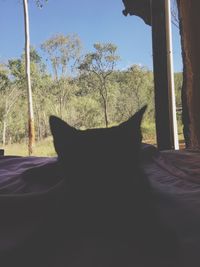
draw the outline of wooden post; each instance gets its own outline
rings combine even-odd
[[[169,35],[167,27],[166,0],[151,0],[152,28],[153,55],[154,78],[155,90],[156,133],[157,133],[157,142],[159,150],[174,149],[178,149],[177,134],[177,128],[173,128],[176,124],[175,110],[175,98],[173,89],[172,84],[173,83],[171,63],[170,57],[171,57],[169,49]]]
[[[135,15],[141,17],[145,23],[152,26],[153,61],[154,73],[155,97],[156,126],[157,140],[157,145],[160,150],[171,149],[179,149],[177,128],[176,109],[175,99],[174,84],[173,62],[172,57],[171,23],[170,4],[169,0],[123,0],[125,6],[124,15]]]
[[[190,0],[177,0],[179,12],[180,23],[181,43],[182,47],[183,67],[183,82],[182,95],[183,113],[184,135],[186,142],[186,147],[194,149],[200,149],[200,70],[199,66],[200,58],[200,40],[199,19],[200,1]]]

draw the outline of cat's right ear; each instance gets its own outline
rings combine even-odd
[[[58,155],[65,149],[66,149],[65,145],[73,142],[73,139],[77,130],[69,125],[61,119],[55,116],[50,116],[49,121],[51,132],[53,136],[54,144],[55,149]]]

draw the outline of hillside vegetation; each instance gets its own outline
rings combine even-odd
[[[83,55],[81,41],[77,35],[69,35],[65,36],[60,34],[52,37],[44,42],[41,46],[40,53],[31,47],[31,68],[33,99],[35,120],[36,138],[35,155],[48,156],[55,155],[50,135],[49,122],[49,116],[53,114],[65,120],[71,125],[77,128],[82,129],[101,127],[109,127],[120,123],[128,119],[136,111],[145,104],[149,104],[142,127],[144,138],[147,142],[155,143],[154,95],[153,75],[152,71],[143,66],[137,65],[133,65],[124,70],[118,69],[118,63],[121,59],[117,51],[116,45],[109,43],[95,43],[93,51]],[[24,55],[19,58],[9,59],[8,61],[0,64],[0,140],[2,147],[6,147],[6,154],[10,154],[27,155],[27,137],[28,139],[27,97],[25,76]],[[177,105],[181,107],[181,99],[180,95],[182,80],[182,73],[175,73],[175,81],[177,100]],[[178,114],[180,133],[181,131],[181,118]]]

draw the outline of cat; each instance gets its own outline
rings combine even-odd
[[[146,107],[145,105],[132,117],[118,126],[107,128],[80,130],[74,128],[62,120],[54,116],[50,116],[50,126],[53,137],[55,149],[58,155],[58,160],[62,175],[65,179],[66,191],[65,209],[66,220],[63,220],[66,224],[68,231],[68,237],[75,240],[80,239],[85,240],[89,238],[106,238],[107,241],[111,240],[116,244],[127,244],[124,246],[138,252],[131,254],[139,255],[140,260],[146,262],[147,266],[151,266],[148,261],[151,259],[154,266],[173,266],[168,264],[164,265],[164,258],[169,256],[164,255],[170,247],[175,247],[172,243],[171,235],[162,226],[159,220],[159,216],[155,207],[155,200],[152,192],[150,183],[143,173],[140,166],[141,140],[142,142],[141,123]],[[125,261],[125,257],[127,262],[127,267],[130,264],[128,256],[124,257],[124,261],[123,265],[116,262],[108,266],[126,266]],[[124,255],[121,249],[117,254]],[[107,266],[105,263],[101,266]]]
[[[145,189],[149,186],[146,180],[140,175],[139,165],[140,147],[142,137],[140,127],[141,120],[146,107],[144,107],[129,120],[116,127],[101,129],[90,129],[83,131],[75,129],[56,117],[50,117],[50,125],[54,140],[54,144],[63,173],[66,177],[66,182],[69,189],[68,195],[69,197],[71,212],[75,211],[73,224],[81,220],[81,231],[91,232],[92,230],[96,232],[107,231],[109,232],[123,225],[124,230],[130,228],[124,225],[131,222],[130,202],[132,206],[136,202],[139,209],[143,202],[147,202],[145,194]]]
[[[51,190],[44,194],[38,194],[37,198],[33,198],[33,205],[41,201],[42,214],[40,220],[40,227],[36,225],[34,233],[14,250],[0,256],[0,264],[5,267],[21,266],[38,267],[62,267],[66,266],[81,267],[126,267],[130,266],[139,267],[176,267],[180,266],[174,261],[175,242],[171,232],[162,225],[160,219],[151,185],[142,170],[140,157],[142,136],[141,131],[141,124],[146,105],[132,117],[118,126],[102,129],[77,130],[62,120],[54,116],[50,116],[50,126],[53,137],[55,149],[59,159],[52,164],[28,171],[25,176],[27,183],[31,186],[35,183],[43,187],[46,183],[51,186],[56,185],[57,190]],[[26,206],[25,199],[21,202]],[[42,208],[46,202],[45,210]]]

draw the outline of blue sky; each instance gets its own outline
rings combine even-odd
[[[118,67],[123,69],[133,64],[140,64],[152,69],[152,58],[151,27],[147,26],[140,18],[133,16],[124,17],[122,14],[123,6],[122,0],[56,0],[50,0],[44,5],[43,9],[38,9],[35,4],[34,0],[29,0],[30,29],[31,39],[31,43],[36,49],[40,51],[40,44],[53,35],[57,33],[69,34],[70,33],[77,33],[81,39],[84,47],[84,52],[92,51],[92,47],[95,42],[112,42],[118,46],[118,53],[121,58]],[[0,20],[1,30],[0,53],[0,61],[5,61],[10,58],[16,58],[20,56],[23,50],[24,44],[24,33],[22,0],[0,0]],[[174,67],[175,71],[182,71],[182,66],[179,32],[174,26],[173,28],[173,41]]]

